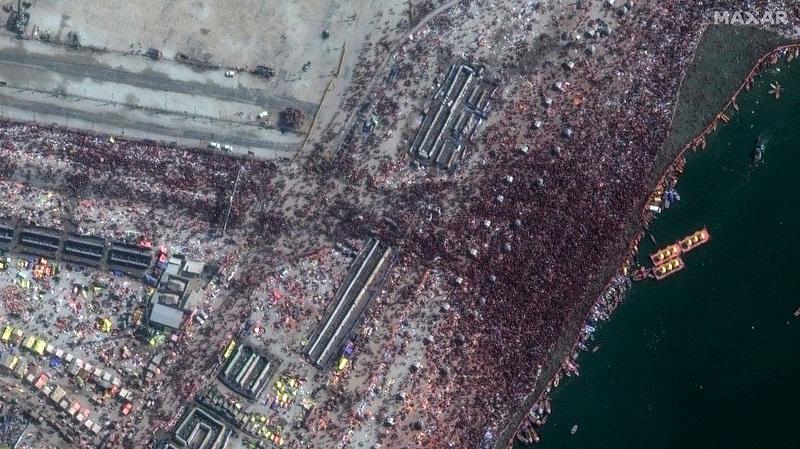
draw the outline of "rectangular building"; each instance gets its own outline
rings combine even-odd
[[[15,235],[15,228],[11,226],[3,224],[0,224],[0,244],[7,248],[9,246],[13,243]]]
[[[351,267],[342,286],[340,287],[321,324],[313,333],[306,348],[306,354],[314,365],[320,368],[325,368],[341,347],[350,331],[354,328],[371,299],[370,291],[379,278],[378,274],[388,259],[391,249],[376,239],[371,239],[361,251]]]
[[[175,432],[175,440],[182,445],[194,449],[223,449],[227,446],[231,431],[224,422],[224,421],[208,410],[198,407],[193,407],[185,416],[178,426]]]
[[[252,399],[260,396],[278,366],[273,361],[272,357],[258,353],[255,349],[247,345],[237,345],[227,359],[219,376],[220,380],[227,386],[241,395]]]
[[[27,227],[20,232],[19,239],[19,246],[22,251],[36,254],[40,254],[52,257],[56,255],[60,248],[62,232],[58,230],[36,227]]]
[[[151,325],[161,326],[172,329],[178,329],[180,328],[184,318],[184,312],[181,310],[157,303],[153,303],[149,320]]]
[[[105,246],[106,242],[103,238],[92,236],[87,236],[71,233],[66,236],[64,243],[63,256],[81,259],[85,259],[94,262],[101,262],[105,253]]]
[[[118,242],[114,242],[109,249],[107,263],[112,269],[133,270],[147,270],[151,265],[153,257],[152,250],[146,248],[142,248],[137,246]]]
[[[497,87],[497,83],[485,76],[482,68],[476,68],[464,63],[453,64],[440,88],[435,94],[411,145],[411,152],[420,160],[426,163],[435,164],[448,169],[453,169],[464,158],[466,145],[472,138],[479,125],[487,118],[490,106],[490,100]]]

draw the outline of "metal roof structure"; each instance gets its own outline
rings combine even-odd
[[[184,317],[183,311],[161,304],[156,303],[152,305],[150,317],[150,322],[156,324],[175,329],[179,329]]]

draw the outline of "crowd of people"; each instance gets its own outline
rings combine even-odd
[[[173,211],[175,215],[195,217],[214,225],[220,224],[227,219],[231,228],[243,221],[246,211],[270,191],[269,181],[278,167],[273,163],[249,158],[234,159],[218,151],[200,151],[166,146],[144,141],[131,141],[98,136],[77,131],[66,131],[41,125],[6,122],[0,126],[0,137],[4,143],[0,153],[7,171],[7,179],[26,182],[69,193],[74,197],[84,197],[118,201],[128,200],[137,202],[141,208]],[[57,181],[62,185],[59,190],[53,181]]]
[[[694,2],[637,2],[623,14],[616,8],[599,12],[587,1],[574,10],[551,4],[542,10],[556,25],[553,54],[543,53],[541,64],[526,65],[524,49],[506,54],[497,70],[506,92],[494,103],[502,107],[474,147],[481,164],[464,169],[478,180],[462,190],[452,178],[434,176],[381,193],[392,199],[379,209],[410,231],[402,232],[377,220],[350,229],[354,233],[381,228],[383,237],[417,256],[412,262],[441,266],[453,286],[449,299],[461,313],[459,318],[440,324],[427,356],[432,362],[455,356],[454,386],[438,404],[433,403],[429,415],[437,416],[438,442],[459,447],[478,447],[509,436],[511,418],[526,405],[527,394],[542,387],[537,376],[555,355],[566,352],[606,282],[629,256],[629,243],[640,227],[641,207],[659,178],[658,160],[669,132],[680,84],[709,18],[710,10]],[[437,43],[443,37],[435,31],[417,35],[392,63],[402,67],[409,60],[419,67],[438,60]],[[397,99],[412,89],[382,87],[368,101],[378,104],[384,95]],[[348,145],[355,160],[376,146],[357,142]],[[774,3],[754,2],[753,8],[782,7]],[[430,209],[447,211],[442,214],[429,214]],[[345,175],[359,179],[357,170]],[[782,5],[787,12],[796,6]]]
[[[11,406],[4,410],[0,410],[0,444],[8,445],[8,447],[15,446],[26,430],[29,421],[24,415],[23,411],[16,407]]]
[[[292,224],[314,233],[323,224],[339,240],[377,234],[403,255],[401,267],[433,267],[437,284],[446,288],[448,314],[425,314],[430,330],[424,349],[426,367],[411,383],[421,407],[397,415],[397,431],[384,431],[386,447],[417,445],[423,447],[491,447],[514,432],[513,417],[530,404],[530,393],[542,387],[564,365],[563,353],[568,353],[576,335],[588,335],[584,320],[605,318],[620,296],[599,296],[626,257],[629,243],[637,229],[634,221],[659,174],[653,170],[669,131],[677,92],[709,14],[702,5],[683,0],[674,2],[639,1],[623,16],[618,9],[599,10],[588,1],[568,6],[553,3],[531,6],[518,27],[531,32],[534,23],[547,22],[551,52],[542,52],[540,61],[531,63],[519,39],[491,44],[489,30],[476,33],[474,63],[492,62],[502,87],[489,123],[473,146],[473,163],[463,168],[464,177],[433,174],[412,176],[392,164],[377,165],[407,179],[399,184],[356,163],[358,155],[372,150],[392,133],[357,138],[341,163],[351,170],[339,172],[344,187],[327,190],[330,182],[304,173],[303,182],[318,182],[308,203],[321,206],[312,212],[301,209]],[[231,158],[223,154],[165,147],[145,142],[119,141],[83,133],[7,122],[0,126],[0,157],[5,189],[20,189],[17,183],[43,185],[95,201],[129,201],[198,218],[186,225],[190,232],[207,232],[227,222],[248,240],[247,259],[224,299],[209,293],[202,304],[215,304],[221,312],[201,333],[209,344],[181,338],[171,344],[163,375],[149,390],[143,402],[150,404],[148,423],[156,433],[172,428],[184,404],[209,382],[196,374],[210,371],[219,362],[213,351],[235,335],[235,323],[244,323],[252,311],[249,300],[261,285],[264,264],[276,263],[257,255],[291,226],[279,208],[262,206],[265,196],[282,194],[272,180],[281,174],[273,163]],[[468,19],[431,21],[408,45],[399,46],[392,64],[400,68],[393,83],[373,82],[367,70],[354,78],[381,87],[369,97],[385,128],[395,129],[404,102],[389,97],[402,95],[424,97],[425,88],[410,81],[438,63],[447,33]],[[134,447],[144,430],[130,419],[112,440],[111,447]],[[487,29],[497,25],[517,2],[489,11],[489,6],[462,4],[475,15],[484,15]],[[46,217],[4,208],[4,214],[50,225]],[[141,214],[138,227],[154,229],[169,219],[161,214],[150,222]],[[277,309],[282,316],[295,319],[307,309],[283,305]],[[380,305],[367,313],[374,321],[394,319],[380,314],[389,307]],[[396,436],[411,426],[416,443]],[[222,275],[233,277],[236,267],[227,266]],[[404,354],[405,347],[391,347],[392,354]],[[345,102],[352,109],[357,102],[352,97]]]
[[[159,146],[153,143],[125,141],[33,124],[3,122],[0,128],[0,157],[4,169],[0,181],[0,190],[7,199],[0,208],[4,226],[34,225],[100,236],[112,241],[126,241],[133,244],[164,244],[168,252],[227,266],[225,256],[230,253],[229,239],[221,238],[220,229],[236,185],[228,226],[231,231],[241,225],[246,214],[270,188],[269,184],[276,167],[273,163],[246,159],[236,159],[216,153]],[[120,328],[146,320],[147,309],[138,294],[141,283],[96,272],[95,283],[82,283],[77,294],[78,272],[94,273],[91,269],[61,264],[60,284],[49,278],[37,280],[28,293],[16,285],[7,285],[0,293],[6,323],[31,330],[68,350],[93,355],[86,360],[98,359],[103,363],[123,370],[125,379],[142,372],[154,351],[133,337],[131,330]],[[203,344],[186,351],[191,354],[177,360],[177,353],[171,351],[165,366],[173,377],[167,381],[162,378],[136,392],[136,418],[109,419],[112,446],[141,447],[134,437],[151,436],[153,430],[162,432],[171,428],[182,403],[190,401],[206,377],[198,377],[195,373],[209,371],[216,360]],[[99,317],[111,318],[113,330],[108,335],[99,330]],[[79,432],[78,447],[91,447],[92,437]],[[80,294],[81,289],[91,289],[96,285],[103,285],[102,300],[98,294]],[[219,321],[216,336],[225,337],[223,323]],[[48,294],[30,294],[39,287]],[[142,415],[152,428],[141,424]]]

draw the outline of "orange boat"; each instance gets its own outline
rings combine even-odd
[[[709,241],[710,239],[710,235],[705,227],[704,228],[682,239],[678,243],[682,251],[687,252]]]
[[[680,257],[675,257],[667,262],[654,268],[653,271],[653,275],[657,280],[661,280],[683,269],[685,265]]]
[[[675,243],[655,252],[650,255],[651,260],[656,267],[680,255],[681,253],[681,246]]]

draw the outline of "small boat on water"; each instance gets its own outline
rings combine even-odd
[[[671,188],[665,192],[664,203],[664,208],[669,209],[672,204],[680,201],[680,194],[673,188]]]
[[[777,82],[770,83],[770,88],[771,88],[768,93],[774,96],[776,100],[777,99],[780,99],[782,91],[783,91],[783,87],[776,81]]]
[[[526,446],[530,446],[535,444],[539,442],[540,438],[534,429],[530,427],[522,429],[517,433],[517,439]]]
[[[763,142],[759,142],[759,143],[753,151],[751,157],[751,161],[753,165],[758,164],[762,162],[763,158],[763,154],[765,150],[765,145]]]
[[[578,426],[576,423],[571,429],[570,434],[573,435],[577,432],[578,428]]]
[[[647,268],[643,266],[640,266],[632,275],[632,279],[635,281],[641,281],[650,277],[652,277],[652,271]]]

